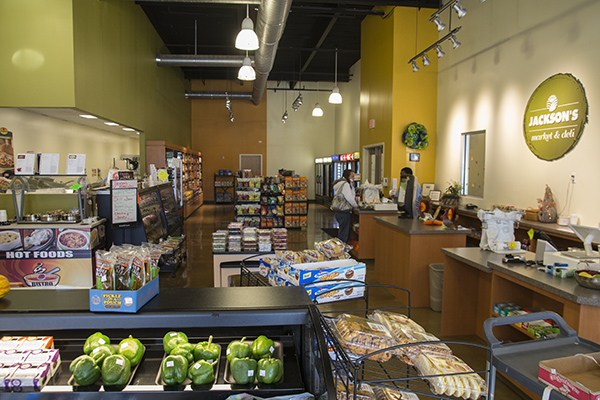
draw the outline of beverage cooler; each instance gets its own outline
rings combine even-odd
[[[360,175],[360,152],[353,152],[355,153],[350,153],[332,156],[333,162],[333,181],[341,178],[344,170],[351,169],[356,174],[357,180]]]
[[[59,349],[60,361],[53,368],[54,374],[41,388],[40,393],[0,393],[0,397],[23,398],[33,396],[45,399],[106,398],[106,391],[111,390],[110,397],[116,399],[193,399],[224,399],[230,395],[242,392],[263,398],[308,393],[319,399],[335,399],[335,388],[325,340],[316,308],[303,287],[239,287],[235,288],[188,288],[160,289],[160,293],[134,314],[105,312],[96,314],[88,311],[88,290],[52,291],[11,291],[6,297],[9,301],[0,310],[0,336],[52,337],[54,348]],[[74,386],[69,364],[82,353],[85,340],[97,331],[109,337],[111,346],[130,336],[140,340],[145,348],[141,361],[131,369],[129,382],[116,388],[104,387],[101,380],[89,386]],[[220,355],[214,365],[215,382],[198,386],[188,383],[172,386],[163,386],[160,370],[164,356],[163,339],[169,332],[184,332],[192,344],[211,339],[220,347]],[[273,340],[276,352],[283,363],[283,375],[277,383],[266,384],[254,382],[242,385],[231,382],[226,354],[227,344],[245,337],[250,343],[261,334]]]
[[[333,196],[332,188],[333,178],[333,166],[331,157],[327,157],[323,158],[319,158],[315,160],[315,200],[318,204],[322,204],[328,206],[331,204],[331,200]]]

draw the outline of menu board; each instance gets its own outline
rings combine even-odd
[[[162,204],[167,225],[168,231],[171,234],[177,227],[180,223],[180,218],[172,186],[169,184],[159,185],[159,191]]]
[[[113,228],[117,229],[135,226],[137,222],[137,180],[111,180],[111,211]]]
[[[139,191],[139,205],[140,215],[146,236],[147,242],[157,243],[159,239],[167,236],[167,229],[163,217],[163,209],[161,205],[160,196],[157,186]]]

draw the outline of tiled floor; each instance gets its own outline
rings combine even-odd
[[[163,273],[160,277],[160,287],[213,287],[212,233],[218,229],[226,229],[228,223],[234,220],[233,205],[223,205],[205,204],[185,221],[184,232],[187,238],[187,261],[185,265],[177,270],[175,274]],[[295,250],[302,250],[308,248],[314,248],[314,243],[330,238],[321,228],[330,228],[337,227],[333,214],[330,210],[323,206],[311,203],[309,207],[308,228],[288,230],[288,248]],[[411,317],[429,332],[443,340],[451,340],[462,341],[484,345],[483,341],[476,336],[460,337],[440,337],[440,313],[433,311],[429,308],[412,308]],[[460,349],[454,348],[455,353],[475,369],[484,369],[486,362],[486,353],[479,350],[468,349],[461,345]],[[496,389],[495,398],[502,400],[528,398],[507,386],[503,380],[498,380]],[[383,307],[398,303],[395,299],[388,295],[375,296],[370,306]],[[373,260],[365,260],[367,267],[367,282],[371,284],[378,284],[373,277]]]

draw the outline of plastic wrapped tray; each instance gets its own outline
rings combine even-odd
[[[385,387],[374,386],[373,389],[375,396],[376,400],[419,400],[419,397],[414,393],[403,391],[393,389]]]
[[[420,375],[425,376],[431,387],[433,392],[439,395],[443,395],[459,397],[475,400],[487,393],[487,389],[486,382],[477,374],[463,361],[459,358],[453,355],[442,355],[421,351],[413,360],[414,364]]]
[[[379,350],[385,349],[394,345],[393,337],[384,325],[378,323],[372,320],[347,314],[340,314],[334,321],[335,328],[334,332],[341,345],[346,348],[353,354],[361,356],[372,353]],[[382,362],[388,361],[393,356],[391,352],[387,351],[372,355],[369,359]]]

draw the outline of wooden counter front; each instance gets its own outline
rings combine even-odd
[[[523,264],[502,264],[502,256],[479,248],[463,248],[441,250],[445,256],[445,263],[441,331],[442,336],[446,336],[476,334],[484,339],[483,322],[493,316],[493,304],[511,302],[526,308],[539,307],[558,313],[577,332],[578,336],[600,343],[600,291],[582,287],[572,278],[558,278]],[[523,334],[513,329],[506,329],[503,333],[503,340],[518,340]],[[531,260],[536,256],[529,251],[525,257]]]
[[[401,219],[393,216],[391,217],[375,217],[376,226],[375,237],[375,279],[382,284],[388,284],[405,288],[411,291],[411,307],[429,307],[430,303],[429,288],[429,264],[445,262],[441,249],[449,246],[460,247],[465,245],[468,230],[457,230],[445,229],[439,226],[425,225],[420,221],[415,219]],[[405,301],[408,299],[399,299]]]
[[[375,259],[376,237],[375,233],[377,228],[374,218],[384,216],[398,216],[398,210],[386,211],[361,210],[357,212],[355,210],[352,215],[352,223],[357,222],[359,223],[358,243],[356,248],[351,251],[351,254],[358,259]]]

